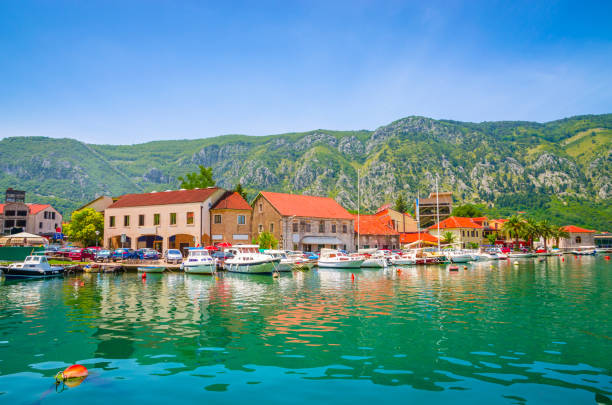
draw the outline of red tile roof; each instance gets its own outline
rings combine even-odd
[[[27,205],[29,208],[30,213],[34,215],[42,211],[47,208],[52,207],[48,204],[40,204],[28,203]]]
[[[483,227],[475,222],[472,218],[462,217],[456,217],[452,216],[440,222],[439,227],[441,229],[467,228],[474,228],[479,229]],[[437,229],[438,225],[434,224],[427,229]]]
[[[228,209],[247,210],[251,211],[251,206],[247,202],[238,192],[227,191],[221,198],[218,202],[213,205],[211,209]]]
[[[436,243],[438,242],[438,238],[426,232],[416,233],[400,233],[400,243],[405,244],[411,243],[415,242],[419,240],[429,242]]]
[[[186,190],[180,190],[138,194],[127,194],[120,197],[115,203],[111,204],[108,208],[117,208],[130,207],[174,204],[203,202],[219,189],[215,187],[210,188]]]
[[[566,226],[563,227],[563,228],[566,232],[573,233],[594,233],[597,231],[581,228],[576,226],[570,225]]]
[[[360,215],[358,220],[356,215],[354,215],[355,222],[354,227],[354,231],[358,232],[362,235],[398,235],[398,233],[391,225],[390,220],[386,220],[376,215]],[[358,227],[358,221],[359,223],[359,230]]]
[[[352,215],[332,198],[290,194],[271,192],[261,192],[260,195],[264,198],[283,216],[313,217],[318,218],[349,219],[353,219]]]

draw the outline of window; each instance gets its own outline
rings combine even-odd
[[[298,232],[298,228],[299,226],[298,222],[293,222],[292,226],[293,232]]]
[[[55,219],[55,212],[51,212],[51,219]]]
[[[193,224],[194,224],[194,212],[187,212],[186,222],[188,225]]]
[[[54,229],[57,230],[58,226],[58,225],[56,222],[54,225]]]
[[[5,227],[13,227],[15,223],[15,221],[13,220],[6,220],[5,223]]]
[[[47,214],[49,214],[45,211],[44,210],[43,215],[44,219],[47,219]]]
[[[324,233],[325,231],[325,225],[324,221],[320,221],[319,226],[319,233]]]
[[[221,224],[222,222],[222,216],[219,214],[215,214],[214,217],[214,224]]]
[[[471,232],[471,236],[474,237],[474,231],[472,230]]]
[[[581,238],[580,236],[576,236],[575,240],[577,244],[578,243],[581,243]]]
[[[308,224],[307,222],[305,226],[306,228],[306,232],[309,232],[310,234],[311,230],[311,225],[309,221]]]
[[[478,231],[476,231],[476,237],[480,236],[479,235]]]
[[[110,216],[109,221],[109,226],[111,227],[115,227],[115,216]]]
[[[16,226],[19,227],[25,227],[26,225],[26,220],[17,220],[16,222]]]
[[[124,218],[124,226],[126,226],[126,227],[130,225],[130,217],[129,215],[125,215]]]
[[[342,227],[342,233],[347,233],[347,229],[348,229],[346,224],[343,224]]]
[[[334,233],[336,233],[336,224],[332,224],[331,228],[331,232]]]
[[[170,213],[170,225],[176,225],[176,220],[177,216],[176,213]]]
[[[160,215],[159,213],[155,213],[153,217],[153,221],[154,225],[160,225]]]
[[[145,215],[141,214],[139,216],[139,226],[144,226],[145,224]]]
[[[8,216],[15,216],[15,211],[13,210],[9,210],[11,211],[6,211],[5,215]]]
[[[43,225],[43,223],[41,222],[39,222],[39,229],[42,229]]]
[[[246,223],[246,216],[244,215],[238,215],[237,217],[237,221],[238,225],[245,225]]]
[[[293,250],[296,251],[298,250],[298,244],[294,243],[293,246]]]
[[[461,232],[461,236],[464,237],[465,237],[465,232],[463,229]]]
[[[270,223],[269,230],[270,232],[274,232],[274,223]]]
[[[21,211],[17,211],[17,216],[27,216],[27,211],[23,211],[23,210]]]
[[[259,233],[263,232],[263,226],[264,225],[260,224],[258,226],[258,232],[261,232]]]
[[[263,212],[263,204],[261,203],[259,203],[259,211],[260,213]]]

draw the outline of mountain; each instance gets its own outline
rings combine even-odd
[[[570,222],[579,225],[612,230],[612,114],[579,116],[546,123],[504,121],[498,122],[469,123],[413,116],[401,119],[372,131],[336,131],[322,130],[266,136],[229,135],[203,139],[159,141],[133,145],[92,145],[75,140],[38,137],[13,137],[0,140],[0,186],[26,189],[30,201],[51,202],[66,213],[97,196],[178,188],[177,177],[196,170],[198,164],[212,166],[218,184],[229,189],[240,181],[253,198],[259,189],[331,196],[349,209],[355,209],[357,198],[357,169],[361,171],[361,207],[371,210],[385,202],[393,201],[401,191],[411,198],[430,193],[437,173],[441,190],[453,190],[456,202],[479,202],[490,215],[507,215],[522,209],[537,217],[547,217],[558,223]]]

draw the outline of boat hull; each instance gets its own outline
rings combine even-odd
[[[47,278],[63,276],[63,269],[39,270],[35,270],[24,268],[14,267],[10,267],[0,267],[0,271],[5,278]]]
[[[452,256],[450,257],[450,261],[453,263],[467,263],[471,261],[472,261],[472,257],[470,255],[467,255],[463,256]]]
[[[361,265],[362,268],[383,268],[387,266],[386,260],[384,259],[366,259]]]
[[[278,270],[276,270],[280,261],[281,260],[276,260],[272,261],[267,261],[253,262],[239,263],[225,262],[225,269],[229,272],[239,273],[256,274],[266,274],[273,273]]]
[[[319,260],[318,265],[319,268],[360,268],[364,260],[357,260],[335,261],[323,261]]]
[[[151,266],[153,267],[138,267],[138,272],[145,273],[163,273],[165,269],[164,267],[155,267]]]
[[[406,258],[403,258],[399,259],[391,259],[391,264],[396,266],[401,265],[414,265],[416,264],[416,260],[414,259]]]
[[[210,264],[188,265],[184,265],[184,272],[188,274],[211,274],[215,273],[216,269],[216,264],[212,263]]]

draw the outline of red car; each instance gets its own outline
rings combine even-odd
[[[95,257],[95,251],[94,251],[87,249],[75,248],[70,251],[68,255],[68,259],[74,261],[93,261]]]

